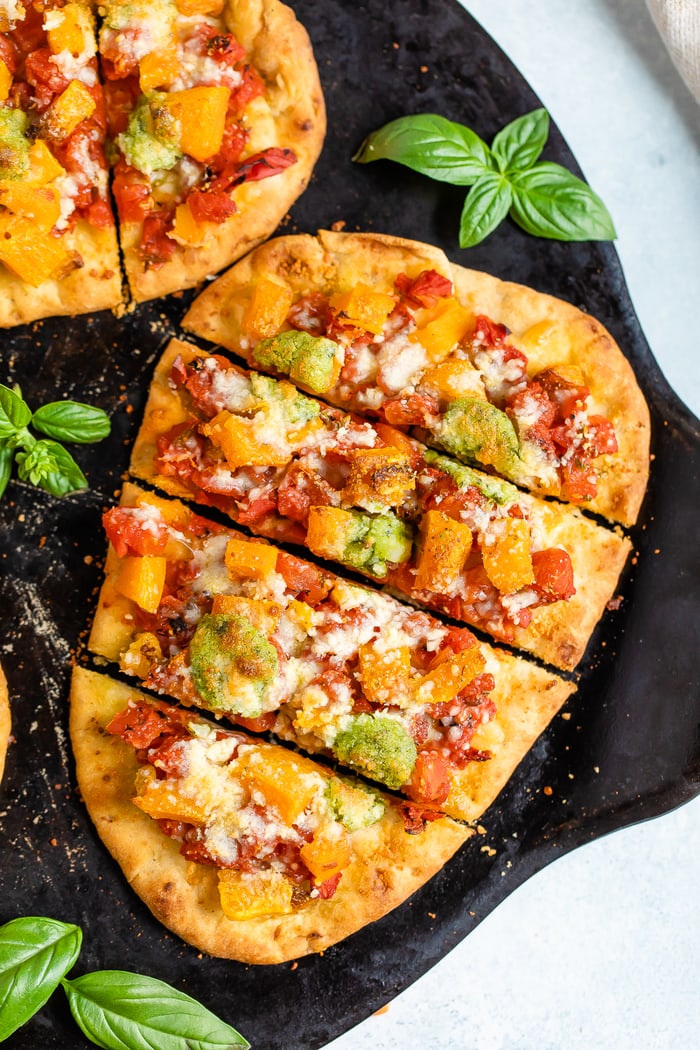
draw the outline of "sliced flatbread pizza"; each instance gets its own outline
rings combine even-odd
[[[133,888],[159,921],[187,942],[208,954],[255,964],[276,964],[327,948],[397,907],[440,869],[474,832],[444,816],[417,825],[405,819],[401,802],[286,749],[210,723],[195,714],[155,700],[91,670],[74,669],[70,702],[70,731],[80,791],[96,829]]]
[[[243,255],[271,234],[307,184],[325,136],[325,110],[317,69],[308,35],[290,8],[276,0],[106,0],[100,36],[100,54],[104,74],[110,135],[116,158],[113,188],[120,220],[120,240],[132,299],[142,301],[196,285]]]
[[[321,231],[317,236],[284,236],[261,246],[206,289],[185,314],[184,328],[244,356],[252,367],[284,375],[332,403],[404,429],[412,428],[466,463],[478,465],[535,492],[573,502],[623,524],[634,524],[645,492],[649,465],[649,412],[625,354],[598,321],[568,303],[525,287],[452,264],[442,252],[431,246],[389,236]]]
[[[114,220],[109,199],[105,144],[106,130],[103,92],[98,76],[95,33],[91,4],[79,0],[34,5],[27,0],[19,0],[0,9],[0,326],[7,327],[53,315],[72,315],[116,307],[122,302],[122,281]]]
[[[631,547],[629,539],[595,523],[570,506],[546,502],[424,446],[383,421],[363,421],[298,392],[289,382],[245,371],[219,355],[212,355],[173,339],[156,368],[142,425],[132,453],[131,473],[171,494],[215,506],[259,535],[307,546],[313,553],[371,577],[397,595],[489,633],[494,639],[520,647],[561,669],[573,669],[581,660],[591,635],[611,599]]]
[[[6,678],[2,668],[0,665],[0,782],[2,779],[11,730],[11,717],[8,690]]]
[[[103,522],[110,541],[102,587],[88,645],[93,653],[119,664],[121,670],[140,679],[147,688],[255,731],[268,730],[312,753],[323,753],[392,790],[401,791],[413,804],[417,821],[428,808],[465,820],[477,819],[498,794],[519,762],[575,687],[536,665],[479,642],[467,628],[449,626],[386,595],[344,580],[278,548],[201,517],[179,501],[163,499],[127,483],[119,506],[106,511]]]

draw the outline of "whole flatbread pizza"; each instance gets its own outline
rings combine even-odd
[[[184,328],[240,354],[255,368],[283,375],[332,403],[418,434],[470,465],[476,465],[542,495],[557,497],[627,525],[635,522],[646,487],[649,465],[649,412],[627,359],[602,324],[572,305],[524,286],[452,264],[439,248],[399,238],[372,234],[321,231],[317,236],[288,236],[267,242],[206,289],[187,311]]]

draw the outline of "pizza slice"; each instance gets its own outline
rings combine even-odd
[[[442,815],[419,826],[404,817],[402,802],[287,749],[217,725],[86,669],[74,669],[70,701],[70,731],[80,791],[97,831],[137,894],[166,927],[207,954],[255,964],[279,963],[324,949],[394,909],[433,876],[474,832]]]
[[[219,355],[211,355],[174,339],[156,368],[142,425],[132,453],[131,472],[170,493],[214,506],[259,535],[306,546],[315,554],[373,578],[396,594],[484,631],[498,640],[517,646],[564,670],[577,666],[615,588],[631,547],[628,539],[591,521],[570,506],[548,503],[420,444],[385,422],[361,420],[302,394],[288,382],[245,371]],[[330,357],[307,358],[307,374],[327,368],[333,351]]]
[[[102,587],[88,649],[140,679],[149,690],[224,717],[252,731],[270,731],[310,752],[325,754],[411,800],[410,812],[419,826],[428,811],[438,810],[463,820],[475,820],[496,797],[519,762],[575,687],[535,665],[477,641],[469,629],[450,626],[387,595],[350,583],[266,542],[258,541],[200,516],[178,501],[163,499],[127,483],[119,506],[106,511],[103,522],[110,541]]]
[[[108,175],[105,154],[105,112],[103,94],[98,77],[95,34],[90,4],[81,0],[35,4],[25,0],[17,0],[0,8],[0,326],[10,326],[53,315],[77,314],[115,307],[122,302],[121,275],[115,227],[108,192]]]
[[[7,684],[6,678],[2,668],[0,665],[0,782],[2,779],[11,730],[11,717]]]
[[[402,429],[412,429],[465,462],[493,472],[535,492],[573,502],[624,524],[634,524],[645,491],[649,464],[649,411],[628,362],[603,325],[572,305],[523,286],[451,264],[442,252],[430,246],[389,236],[321,231],[317,236],[288,236],[266,243],[205,290],[186,313],[183,327],[242,355],[252,367],[284,375],[327,400]],[[329,353],[334,346],[333,367],[309,377],[308,359]]]
[[[308,182],[325,135],[325,111],[317,70],[308,36],[291,9],[276,0],[107,0],[99,40],[111,144],[115,160],[113,189],[119,215],[122,252],[132,298],[139,302],[195,285],[236,259],[271,234]]]

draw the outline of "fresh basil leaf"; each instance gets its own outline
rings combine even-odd
[[[48,439],[37,441],[27,452],[17,452],[18,472],[20,479],[41,487],[52,495],[59,497],[88,487],[87,479],[69,452],[58,443]]]
[[[0,1041],[5,1040],[35,1014],[44,1005],[67,972],[74,964],[80,952],[82,933],[78,927],[55,920],[41,917],[25,917],[13,920],[0,927]]]
[[[8,437],[27,426],[31,420],[31,411],[21,396],[13,390],[3,384],[0,384],[0,439]]]
[[[32,423],[36,428],[54,439],[78,443],[89,443],[101,440],[109,434],[111,427],[109,418],[103,410],[93,406],[68,400],[49,403],[39,408],[32,416]]]
[[[10,479],[12,470],[12,466],[14,458],[14,449],[7,447],[0,447],[0,498],[2,498]]]
[[[63,981],[73,1016],[87,1038],[105,1050],[227,1050],[238,1047],[248,1048],[250,1044],[237,1032],[197,1001],[157,979],[123,971],[107,970],[93,972],[76,979]]]
[[[537,236],[566,241],[611,240],[617,236],[611,216],[602,201],[588,185],[561,166],[550,162],[542,162],[525,172],[514,174],[511,178],[513,200],[510,215],[528,233]]]
[[[531,168],[540,155],[548,138],[549,130],[549,115],[543,107],[518,118],[499,131],[492,141],[491,149],[503,172],[513,173]]]
[[[509,182],[501,173],[490,173],[479,178],[469,191],[461,214],[459,240],[460,247],[464,248],[471,247],[481,242],[498,226],[508,213],[511,203],[511,192]]]
[[[488,147],[478,135],[467,127],[435,114],[423,114],[398,118],[369,135],[352,159],[360,163],[383,159],[393,160],[434,179],[456,185],[471,186],[481,175],[494,170],[495,164]]]

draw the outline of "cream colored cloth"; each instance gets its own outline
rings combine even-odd
[[[700,0],[646,0],[653,19],[667,47],[673,61],[697,101],[700,102]]]

